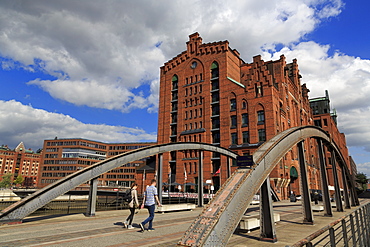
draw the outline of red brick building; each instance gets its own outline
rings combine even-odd
[[[246,154],[251,154],[264,142],[284,130],[297,126],[314,124],[312,111],[308,97],[308,90],[305,84],[301,84],[297,60],[288,63],[283,55],[277,61],[263,61],[260,56],[255,56],[251,63],[244,62],[237,50],[231,48],[228,41],[204,43],[198,33],[190,34],[186,50],[163,65],[160,70],[160,92],[158,124],[158,144],[173,142],[204,142],[231,149],[241,155]],[[198,151],[186,151],[184,152],[174,152],[164,155],[164,173],[169,175],[170,181],[182,184],[186,182],[198,183],[197,167]],[[270,176],[274,189],[281,198],[287,198],[291,190],[299,194],[298,179],[299,174],[297,152],[297,148],[292,148],[278,164]],[[216,190],[227,179],[234,167],[227,167],[226,158],[204,152],[204,180],[211,180]],[[317,155],[314,140],[305,141],[306,158],[311,189],[320,189]],[[340,147],[346,150],[344,136],[334,127],[328,131],[333,131],[333,136],[337,136]],[[187,177],[185,182],[185,172]]]
[[[106,143],[78,138],[71,139],[60,139],[46,140],[44,141],[42,162],[40,169],[40,177],[38,187],[41,188],[46,186],[72,173],[105,159],[125,152],[155,144],[151,142],[145,143]],[[126,164],[121,167],[112,170],[100,176],[99,181],[99,186],[116,186],[129,187],[131,183],[136,181],[136,169],[145,164],[145,160],[141,160]]]
[[[22,186],[29,187],[33,187],[37,185],[38,179],[39,170],[39,166],[41,162],[42,154],[34,152],[30,149],[26,149],[22,141],[14,150],[11,149],[7,146],[0,146],[0,181],[4,174],[13,174],[13,180],[17,178],[19,174],[25,179],[21,185]]]

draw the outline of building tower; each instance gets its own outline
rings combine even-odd
[[[313,124],[312,113],[308,99],[308,90],[305,84],[301,85],[297,59],[287,64],[284,55],[279,60],[264,62],[260,56],[255,56],[250,64],[242,60],[238,51],[230,48],[228,40],[203,44],[198,32],[190,35],[186,50],[163,65],[160,71],[160,92],[158,124],[158,144],[173,142],[203,142],[231,149],[240,155],[251,154],[264,142],[284,130],[297,126]],[[198,177],[197,173],[198,151],[173,152],[164,155],[164,173],[168,173],[168,180],[162,182],[183,184],[187,182],[198,184]],[[294,147],[277,166],[270,176],[273,187],[281,198],[287,198],[292,190],[299,194],[297,166],[298,168],[297,151]],[[211,181],[216,191],[236,167],[228,167],[226,157],[221,157],[216,154],[204,153],[204,182]],[[312,165],[311,178],[313,186],[319,178],[315,168],[313,156],[307,154],[307,162]],[[310,140],[305,144],[310,151]]]

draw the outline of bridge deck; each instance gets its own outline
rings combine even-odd
[[[174,246],[183,235],[195,218],[201,211],[199,208],[194,211],[174,212],[163,214],[156,214],[154,225],[157,231],[140,233],[138,227],[131,230],[123,229],[120,224],[128,213],[128,210],[120,211],[97,212],[96,218],[87,218],[80,214],[57,217],[37,218],[26,218],[23,224],[17,225],[5,225],[0,227],[0,246],[103,246]],[[274,244],[258,241],[259,231],[258,229],[249,233],[241,233],[233,234],[227,246],[283,246],[290,245],[355,209],[347,210],[344,212],[336,212],[334,209],[334,217],[324,217],[322,212],[318,212],[314,213],[315,221],[315,225],[302,225],[301,204],[284,201],[274,203],[274,212],[281,214],[281,220],[277,225],[277,234],[278,242]],[[140,222],[148,215],[145,209],[135,216],[135,222]],[[258,206],[252,206],[249,211],[258,213]],[[362,203],[366,199],[361,199]]]

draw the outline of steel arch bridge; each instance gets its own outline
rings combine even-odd
[[[57,181],[13,204],[0,212],[0,223],[15,222],[21,222],[23,218],[40,208],[59,196],[77,187],[79,185],[91,181],[94,186],[90,186],[90,192],[94,189],[96,190],[97,182],[97,177],[104,173],[128,163],[155,155],[178,150],[188,150],[192,149],[216,152],[231,158],[235,159],[237,154],[227,149],[204,143],[192,143],[170,143],[146,147],[121,154],[107,159],[85,168]],[[162,181],[159,179],[158,187],[161,188]],[[90,201],[88,207],[92,206],[94,199]],[[89,212],[94,215],[95,209]],[[161,169],[162,164],[158,167]],[[89,197],[93,196],[89,193]]]
[[[277,135],[260,146],[253,155],[255,165],[251,169],[237,170],[223,185],[208,205],[204,208],[202,212],[191,225],[177,245],[180,246],[226,246],[231,235],[235,230],[244,213],[248,207],[253,197],[260,188],[260,204],[261,209],[260,218],[261,239],[268,240],[273,242],[277,241],[273,218],[273,212],[270,193],[269,175],[278,162],[293,146],[297,145],[298,149],[300,168],[300,183],[302,197],[303,215],[303,222],[313,224],[313,219],[309,189],[308,184],[303,143],[306,138],[316,138],[318,146],[325,215],[332,216],[328,187],[325,161],[323,151],[323,142],[331,151],[331,156],[335,157],[332,161],[335,185],[335,191],[339,191],[338,177],[336,171],[336,160],[342,170],[344,190],[345,204],[346,208],[350,208],[349,195],[353,206],[360,204],[355,193],[355,187],[345,161],[336,144],[334,143],[329,134],[320,128],[313,126],[303,126],[289,129]],[[343,211],[342,200],[336,198],[337,208],[338,211]],[[348,193],[348,187],[350,190],[350,196]]]
[[[302,126],[289,129],[280,133],[260,146],[253,155],[255,165],[250,169],[239,169],[232,174],[210,202],[192,224],[179,242],[178,246],[225,246],[243,215],[256,192],[260,189],[261,199],[261,238],[276,241],[276,234],[273,219],[273,212],[270,194],[269,175],[278,162],[293,146],[297,145],[298,149],[300,168],[300,178],[303,212],[303,221],[307,223],[313,223],[313,219],[306,171],[303,141],[308,138],[316,138],[318,146],[325,215],[332,216],[323,148],[323,143],[331,152],[332,160],[335,191],[339,191],[339,180],[336,169],[337,164],[342,170],[342,177],[344,189],[345,208],[359,204],[354,190],[355,186],[345,161],[340,151],[327,132],[315,126]],[[91,180],[90,199],[93,195],[92,191],[96,188],[98,176],[108,171],[127,163],[154,155],[159,155],[158,168],[158,187],[161,188],[162,178],[162,153],[180,150],[197,150],[217,152],[235,160],[237,154],[227,149],[204,143],[169,143],[144,148],[125,153],[102,161],[70,175],[34,193],[0,212],[0,223],[13,222],[19,222],[28,215],[57,197],[87,181]],[[202,152],[200,152],[199,163],[199,186],[202,187]],[[340,198],[336,200],[338,212],[343,210],[342,202]],[[93,198],[87,208],[92,207]],[[200,194],[199,199],[204,197]]]

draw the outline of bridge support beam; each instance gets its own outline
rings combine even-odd
[[[300,170],[300,174],[301,190],[302,200],[303,212],[304,216],[303,223],[312,224],[314,223],[312,210],[310,194],[307,176],[307,173],[304,150],[304,141],[302,141],[297,144],[298,148],[298,154]]]
[[[271,189],[270,180],[268,176],[265,181],[263,183],[260,189],[260,240],[266,241],[277,242],[275,226],[274,222],[273,205],[272,207]]]
[[[87,205],[87,210],[85,214],[83,214],[87,217],[94,217],[95,215],[96,209],[97,191],[98,179],[97,177],[90,180],[90,187],[88,200]]]
[[[203,207],[204,203],[203,186],[204,181],[203,180],[203,151],[199,151],[198,169],[198,207]]]
[[[158,156],[158,160],[157,177],[157,184],[158,194],[158,198],[161,204],[162,204],[162,200],[163,196],[162,194],[163,180],[163,154],[159,154]]]
[[[344,197],[345,209],[349,209],[351,208],[349,200],[349,196],[347,182],[348,182],[346,177],[344,168],[342,166],[342,175],[343,187]]]
[[[332,151],[331,154],[331,158],[333,174],[334,182],[335,196],[336,208],[338,212],[343,212],[343,207],[341,198],[341,194],[340,189],[338,175],[337,170],[336,157],[334,151]]]
[[[353,184],[349,184],[350,193],[351,205],[352,206],[356,206],[358,205],[356,201],[356,193],[355,188],[351,185]]]
[[[324,216],[328,216],[331,217],[333,216],[328,186],[328,181],[326,167],[324,154],[323,149],[322,141],[321,139],[317,139],[318,149],[318,153],[320,164],[321,185],[322,189],[322,194],[324,206]]]
[[[231,175],[231,162],[232,164],[231,158],[227,157],[226,156],[227,160],[227,177],[228,179]]]

